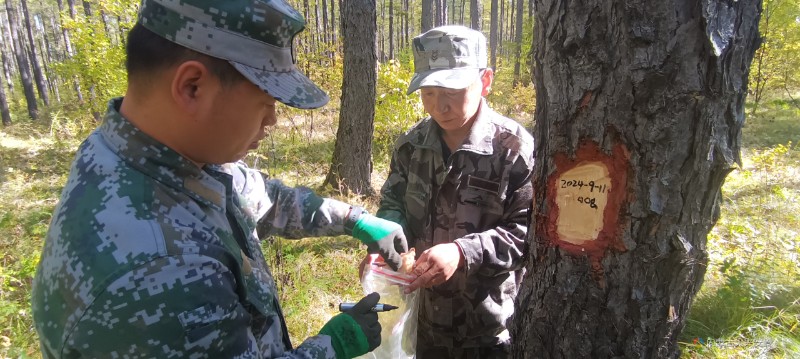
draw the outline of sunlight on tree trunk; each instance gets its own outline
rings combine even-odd
[[[343,65],[343,79],[340,117],[331,167],[324,183],[344,192],[365,195],[370,195],[374,192],[370,183],[371,167],[372,138],[374,123],[377,76],[376,36],[377,32],[376,4],[374,0],[347,0],[342,3],[341,12],[344,50]]]
[[[535,115],[536,163],[534,171],[534,198],[527,274],[518,294],[512,328],[513,358],[678,358],[678,336],[685,325],[691,303],[702,283],[708,262],[707,235],[719,216],[720,189],[725,178],[740,159],[740,131],[743,124],[748,72],[757,46],[760,1],[717,2],[631,1],[626,2],[537,0],[534,26],[536,106]]]

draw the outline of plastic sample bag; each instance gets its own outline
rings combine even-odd
[[[366,264],[362,278],[362,284],[365,295],[376,291],[381,295],[380,303],[389,304],[399,307],[398,309],[378,313],[380,323],[382,327],[381,338],[381,344],[373,351],[357,358],[362,359],[410,359],[415,357],[417,333],[418,291],[404,295],[403,290],[414,280],[413,276],[393,271],[385,264],[377,263],[373,260]]]

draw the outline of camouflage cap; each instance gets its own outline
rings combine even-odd
[[[295,65],[293,49],[293,38],[305,28],[305,19],[291,6],[283,0],[143,0],[138,20],[144,27],[171,41],[195,51],[228,61],[249,80],[282,103],[297,108],[319,108],[329,101],[328,95],[297,69]]]
[[[413,39],[413,50],[415,71],[408,89],[408,95],[423,86],[436,86],[454,89],[464,89],[478,79],[480,70],[488,67],[487,58],[487,42],[485,37],[481,32],[462,26],[449,25],[434,28],[418,36]]]

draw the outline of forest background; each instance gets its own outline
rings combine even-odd
[[[0,103],[3,125],[0,129],[0,358],[40,358],[29,309],[30,286],[48,225],[77,146],[97,124],[109,98],[122,95],[127,84],[123,66],[125,34],[135,21],[138,0],[94,0],[84,1],[4,0],[0,15],[0,61]],[[684,357],[799,357],[800,349],[800,149],[800,0],[765,0],[759,29],[763,40],[751,67],[741,167],[729,175],[723,188],[722,215],[708,239],[710,263],[702,289],[694,301],[681,343]],[[378,0],[377,23],[378,74],[372,152],[372,184],[377,190],[385,179],[391,148],[396,137],[424,115],[417,95],[404,93],[413,71],[409,42],[425,24],[463,24],[481,29],[490,40],[491,62],[497,74],[489,102],[492,107],[532,129],[535,91],[531,82],[530,56],[533,32],[533,2],[528,0],[434,0]],[[331,162],[338,123],[342,78],[341,0],[290,0],[308,21],[307,30],[298,38],[299,67],[331,95],[331,103],[320,110],[302,111],[280,106],[279,120],[259,149],[246,157],[247,163],[291,184],[313,187],[322,193],[374,209],[378,198],[346,195],[322,185]],[[357,299],[361,294],[356,267],[366,250],[348,236],[294,241],[268,237],[263,246],[277,279],[292,339],[296,342],[316,333],[341,301]]]

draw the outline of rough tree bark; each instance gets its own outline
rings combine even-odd
[[[6,0],[6,7],[10,31],[16,59],[26,100],[28,112],[31,119],[38,120],[38,106],[30,71],[28,60],[22,40],[20,39],[19,24],[16,14],[16,11],[11,0]]]
[[[37,91],[45,106],[49,106],[50,104],[49,91],[46,77],[42,70],[42,67],[39,62],[37,47],[33,35],[32,26],[27,4],[27,0],[20,0],[24,21],[23,21],[30,49],[30,59]]]
[[[719,216],[720,187],[739,158],[748,73],[758,41],[759,0],[719,1],[588,1],[537,0],[535,18],[535,70],[533,78],[537,90],[534,192],[528,271],[518,294],[512,328],[513,358],[678,358],[677,339],[686,322],[691,302],[702,284],[708,258],[707,235]]]
[[[331,168],[324,183],[344,192],[368,195],[375,193],[370,184],[372,139],[374,124],[377,76],[376,36],[377,32],[376,4],[375,0],[346,0],[340,7],[340,15],[342,19],[343,53],[343,79],[340,116]]]

